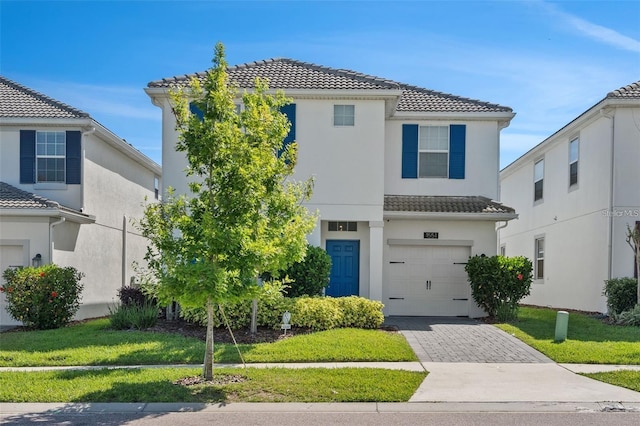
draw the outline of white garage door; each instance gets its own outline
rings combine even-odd
[[[470,288],[464,268],[470,254],[470,247],[448,246],[391,246],[387,267],[389,268],[388,297],[385,303],[389,315],[422,316],[467,316],[469,308]]]
[[[23,266],[24,261],[23,258],[23,246],[19,245],[2,245],[0,248],[0,282],[4,287],[4,281],[1,277],[3,271],[10,267],[18,267]],[[4,293],[0,295],[0,326],[5,325],[13,325],[20,323],[13,319],[5,309],[6,303]]]

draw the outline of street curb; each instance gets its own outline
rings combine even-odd
[[[52,416],[59,415],[131,413],[157,413],[234,412],[272,413],[270,412],[289,413],[408,413],[490,412],[494,413],[533,412],[561,413],[578,412],[629,412],[640,413],[640,403],[599,401],[589,402],[541,402],[493,402],[489,403],[469,402],[426,402],[404,403],[275,403],[217,403],[213,404],[197,403],[0,403],[0,416],[34,413],[45,413]]]

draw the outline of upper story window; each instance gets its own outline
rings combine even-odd
[[[578,181],[578,170],[579,148],[579,138],[572,139],[569,144],[569,186],[577,185]]]
[[[65,182],[66,160],[66,132],[42,131],[36,132],[36,182]]]
[[[355,118],[355,105],[334,105],[334,126],[354,126]]]
[[[60,184],[81,184],[82,174],[82,136],[80,131],[50,131],[20,130],[20,151],[19,155],[20,175],[20,183],[25,184],[45,183]]]
[[[544,170],[544,161],[545,160],[541,159],[534,164],[534,201],[542,200],[543,196],[543,192]]]
[[[420,178],[448,178],[449,164],[449,126],[420,126],[419,131],[419,165],[418,169]]]
[[[154,177],[154,197],[156,200],[159,199],[160,185],[160,181],[158,177]]]

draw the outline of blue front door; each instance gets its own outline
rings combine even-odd
[[[359,295],[359,241],[349,240],[326,240],[326,250],[331,257],[332,265],[329,284],[326,290],[326,295],[335,297],[355,295]]]

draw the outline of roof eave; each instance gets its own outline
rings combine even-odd
[[[473,221],[491,221],[495,222],[512,220],[518,218],[518,214],[514,213],[469,213],[447,212],[419,212],[397,211],[384,211],[383,216],[386,219],[433,220],[445,220],[460,221],[464,220]]]
[[[161,166],[139,151],[98,122],[90,118],[44,118],[4,117],[0,117],[0,126],[23,126],[74,127],[80,128],[83,132],[95,128],[97,133],[110,145],[136,161],[160,177],[162,173]]]
[[[70,222],[82,224],[90,224],[95,223],[96,217],[92,215],[86,215],[81,213],[55,208],[0,208],[0,216],[5,217],[17,216],[18,217],[39,217],[60,218],[64,218]]]
[[[640,107],[640,99],[636,98],[629,99],[611,98],[605,98],[593,106],[585,111],[561,128],[543,140],[504,168],[500,172],[500,178],[506,177],[517,170],[522,164],[526,164],[531,156],[537,156],[539,152],[559,138],[567,137],[567,134],[571,134],[575,133],[577,129],[582,127],[592,120],[596,119],[606,114],[607,108],[628,107]]]
[[[495,112],[417,112],[396,112],[391,118],[395,120],[451,120],[480,121],[493,120],[510,122],[516,114],[512,112],[503,111]]]

